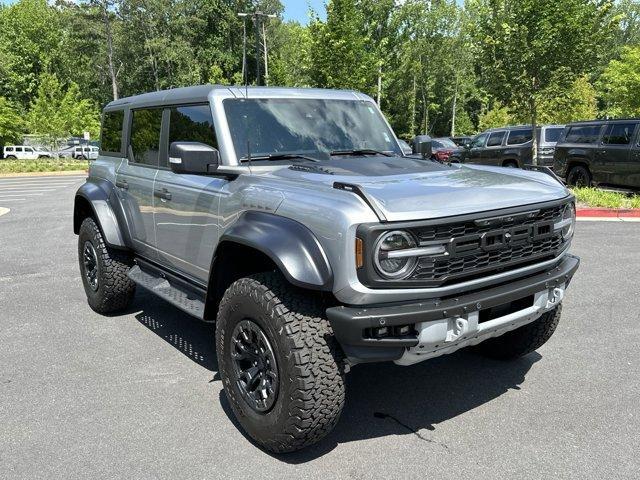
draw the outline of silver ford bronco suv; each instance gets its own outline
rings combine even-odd
[[[223,387],[239,423],[260,446],[274,452],[290,452],[317,442],[335,427],[345,402],[345,372],[358,363],[386,361],[409,365],[471,346],[478,352],[498,359],[513,359],[537,349],[549,339],[558,324],[563,296],[580,260],[568,253],[575,225],[574,197],[559,181],[544,172],[435,162],[431,157],[429,137],[416,137],[413,155],[406,155],[372,98],[357,92],[309,89],[227,87],[206,85],[145,94],[110,102],[103,111],[100,153],[74,200],[74,231],[78,236],[79,268],[90,307],[105,314],[127,308],[138,285],[192,316],[216,324],[215,345]]]

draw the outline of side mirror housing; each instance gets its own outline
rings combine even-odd
[[[414,138],[413,143],[413,153],[422,155],[423,158],[428,158],[432,156],[432,141],[430,136],[426,135],[419,135]]]
[[[220,161],[219,151],[215,148],[209,145],[197,142],[171,142],[169,150],[169,166],[174,173],[187,174],[187,173],[196,174],[208,173],[217,169]]]

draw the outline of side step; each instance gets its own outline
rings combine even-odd
[[[188,286],[185,281],[179,279],[154,269],[145,268],[144,271],[139,264],[132,267],[128,273],[128,277],[137,284],[155,294],[161,298],[187,313],[199,319],[204,319],[205,301],[205,292],[196,287]]]

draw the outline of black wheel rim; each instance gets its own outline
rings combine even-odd
[[[247,404],[255,411],[261,413],[266,413],[272,408],[277,398],[279,381],[277,365],[273,350],[263,330],[251,320],[246,319],[237,324],[231,336],[231,355],[236,384]]]
[[[88,284],[92,290],[96,291],[99,285],[98,278],[98,268],[97,255],[94,246],[90,241],[86,241],[83,248],[83,257],[84,273]]]

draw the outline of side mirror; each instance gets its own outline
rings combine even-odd
[[[171,142],[169,150],[169,166],[174,173],[186,174],[189,173],[196,174],[213,172],[218,166],[220,161],[219,151],[209,145],[197,142]]]
[[[432,155],[432,141],[430,136],[426,135],[419,135],[414,138],[413,143],[413,153],[422,155],[423,158],[430,158]]]

